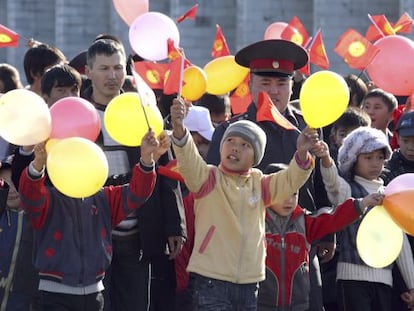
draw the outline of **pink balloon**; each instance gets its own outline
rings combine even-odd
[[[292,28],[293,33],[294,32],[298,32],[298,31],[287,24],[288,23],[282,22],[275,22],[271,24],[270,24],[265,31],[264,36],[264,40],[275,39],[281,39],[281,35],[287,26],[288,27]]]
[[[115,8],[115,9],[120,16],[126,23],[129,27],[133,21],[139,16],[149,11],[149,1],[147,0],[113,0],[113,4]]]
[[[387,197],[393,194],[408,190],[414,190],[414,173],[408,173],[397,176],[385,187],[384,193]]]
[[[153,61],[157,61],[165,59],[168,57],[167,40],[172,39],[176,47],[179,47],[180,35],[177,26],[173,20],[168,16],[158,12],[149,12],[144,14],[143,14],[136,18],[131,25],[129,31],[129,39],[132,49],[140,56],[145,59]]]
[[[398,35],[391,35],[380,39],[373,44],[379,49],[379,51],[372,61],[367,67],[367,71],[369,76],[376,86],[395,95],[410,96],[414,91],[414,77],[413,73],[414,69],[414,42],[408,38]]]
[[[65,97],[55,102],[50,109],[52,123],[51,124],[52,130],[50,136],[51,140],[52,138],[60,139],[72,137],[80,137],[88,139],[94,142],[97,138],[100,132],[101,124],[99,115],[95,107],[88,101],[79,97]]]

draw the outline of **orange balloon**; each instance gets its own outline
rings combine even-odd
[[[383,201],[384,206],[395,222],[400,226],[402,230],[411,235],[414,235],[414,204],[413,206],[414,198],[414,190],[405,190],[400,192],[391,194],[392,195],[386,195]]]

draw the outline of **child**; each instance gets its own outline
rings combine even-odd
[[[390,142],[392,138],[392,131],[390,131],[388,127],[390,123],[393,119],[393,111],[397,108],[398,104],[396,97],[392,94],[385,91],[379,88],[376,88],[369,91],[364,97],[362,103],[362,107],[364,111],[368,114],[371,119],[371,127],[381,130],[388,138]]]
[[[67,310],[77,310],[90,311],[103,309],[102,282],[106,269],[111,261],[112,251],[111,230],[133,210],[139,207],[148,199],[154,187],[156,177],[154,169],[153,152],[158,147],[158,142],[151,129],[143,138],[141,144],[141,161],[133,168],[133,175],[129,185],[105,187],[91,197],[81,199],[71,198],[62,194],[55,189],[44,185],[45,177],[44,173],[47,155],[44,142],[34,147],[35,158],[23,172],[20,178],[19,189],[22,201],[22,205],[30,218],[35,234],[35,248],[34,261],[40,277],[41,303],[44,310],[63,308]]]
[[[258,302],[258,310],[307,310],[309,306],[309,291],[310,287],[309,272],[309,255],[311,244],[326,235],[340,230],[360,216],[368,206],[380,204],[383,196],[377,193],[369,195],[362,199],[349,199],[334,209],[330,208],[322,208],[313,214],[308,213],[298,205],[298,193],[296,192],[286,199],[273,204],[266,211],[266,238],[267,242],[266,257],[266,279],[260,284]],[[286,164],[269,164],[264,173],[268,174],[277,172],[287,168]],[[322,148],[329,155],[326,143]]]
[[[195,200],[195,232],[194,247],[187,269],[190,273],[190,287],[193,292],[193,308],[200,310],[217,310],[227,308],[250,310],[256,310],[258,283],[265,279],[265,253],[264,226],[265,206],[287,198],[305,183],[313,168],[313,160],[308,151],[318,143],[318,135],[315,129],[306,128],[299,136],[297,142],[297,150],[287,170],[272,175],[263,175],[261,171],[252,167],[259,164],[263,156],[266,143],[266,136],[263,130],[253,122],[246,120],[238,121],[231,124],[226,131],[221,142],[220,153],[221,162],[219,166],[207,165],[199,154],[188,131],[182,123],[186,113],[186,106],[181,100],[175,99],[171,108],[171,122],[173,130],[172,140],[178,163],[179,171],[183,177],[188,188],[193,193]]]
[[[380,175],[383,169],[385,160],[390,158],[391,150],[387,138],[381,130],[368,127],[360,127],[351,132],[344,140],[338,155],[338,163],[339,172],[343,178],[339,177],[334,161],[327,155],[321,157],[321,171],[329,199],[334,204],[340,204],[350,197],[360,198],[370,193],[383,192],[384,188]],[[357,231],[362,220],[361,218],[344,229],[339,236],[339,256],[337,269],[338,303],[342,310],[391,310],[391,296],[392,276],[391,267],[379,268],[374,268],[366,265],[359,256],[356,247],[356,239]],[[411,250],[405,235],[402,250],[396,261],[403,273],[404,279],[409,288],[414,290],[414,264]]]
[[[353,130],[361,126],[370,126],[371,120],[368,114],[364,111],[359,108],[355,108],[349,107],[333,124],[331,129],[330,140],[330,148],[329,152],[331,157],[334,159],[336,164],[337,158],[337,154],[339,149],[342,144],[343,139]]]

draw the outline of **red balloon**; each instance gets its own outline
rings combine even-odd
[[[149,1],[147,0],[113,0],[113,2],[115,9],[120,16],[125,22],[128,26],[131,26],[132,22],[139,16],[144,13],[147,13],[149,10]]]
[[[414,235],[414,204],[413,206],[414,198],[414,190],[402,190],[404,191],[394,193],[390,195],[386,195],[383,201],[383,205],[397,225],[399,225],[402,230],[411,235]]]
[[[369,76],[376,86],[395,95],[408,96],[414,92],[414,65],[414,42],[408,38],[398,35],[392,35],[381,38],[373,44],[379,49],[379,51],[372,61],[367,67],[367,71]]]
[[[285,29],[287,26],[288,28],[288,24],[284,22],[274,22],[267,27],[264,34],[264,40],[275,39],[281,39],[281,34]]]
[[[51,123],[52,130],[50,136],[50,138],[62,139],[72,137],[80,137],[88,139],[94,142],[97,138],[100,132],[101,126],[100,117],[95,107],[88,101],[79,97],[65,97],[55,102],[50,109],[52,122]]]

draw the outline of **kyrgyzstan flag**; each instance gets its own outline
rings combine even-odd
[[[306,46],[310,38],[308,33],[306,29],[300,20],[297,16],[294,16],[289,22],[287,27],[283,30],[281,34],[281,38],[295,43],[304,47]]]
[[[184,59],[184,68],[186,68],[189,66],[191,66],[191,62],[185,58],[185,57],[181,51],[176,47],[173,40],[169,38],[167,41],[167,48],[168,58],[171,62],[172,61],[180,57],[183,57]]]
[[[19,38],[19,34],[0,24],[0,48],[3,47],[16,47],[18,46]]]
[[[180,95],[182,88],[183,77],[184,61],[183,56],[180,56],[175,59],[169,63],[168,62],[169,68],[167,72],[166,71],[166,76],[164,82],[163,94],[171,95],[176,93]]]
[[[273,103],[269,95],[265,92],[260,92],[258,99],[258,106],[256,116],[256,121],[270,121],[276,124],[285,129],[290,130],[295,130],[299,132],[301,131],[296,127],[283,116],[278,110]]]
[[[323,42],[321,30],[319,29],[309,49],[309,59],[311,63],[316,65],[323,69],[328,69],[330,65],[329,60],[327,56],[326,50]]]
[[[252,102],[252,97],[251,95],[249,86],[250,74],[247,74],[246,78],[243,81],[234,91],[231,95],[230,98],[230,102],[232,114],[235,115],[243,113],[247,110],[247,108]]]
[[[217,23],[216,28],[216,34],[214,42],[211,51],[211,56],[214,58],[218,58],[218,57],[230,55],[230,51],[227,44],[226,40],[220,26]]]
[[[394,31],[397,33],[411,33],[412,30],[413,20],[409,14],[405,12],[405,13],[402,14],[398,20],[393,26]]]
[[[382,37],[391,35],[395,35],[396,33],[393,27],[386,17],[385,15],[372,15],[372,17],[369,13],[368,16],[372,24],[368,28],[366,32],[366,38],[370,41],[375,41]]]
[[[134,67],[136,72],[141,76],[151,89],[163,89],[164,85],[164,79],[166,71],[169,69],[169,64],[163,63],[159,63],[148,61],[139,61],[134,63]]]
[[[188,18],[191,19],[195,19],[197,11],[198,5],[199,4],[197,4],[192,7],[186,12],[175,20],[177,21],[175,22],[179,23],[183,21]]]
[[[342,57],[349,67],[356,69],[363,70],[368,66],[375,56],[380,50],[372,44],[369,40],[360,34],[356,30],[349,28],[346,32],[341,35],[336,44],[334,50],[338,55]]]

